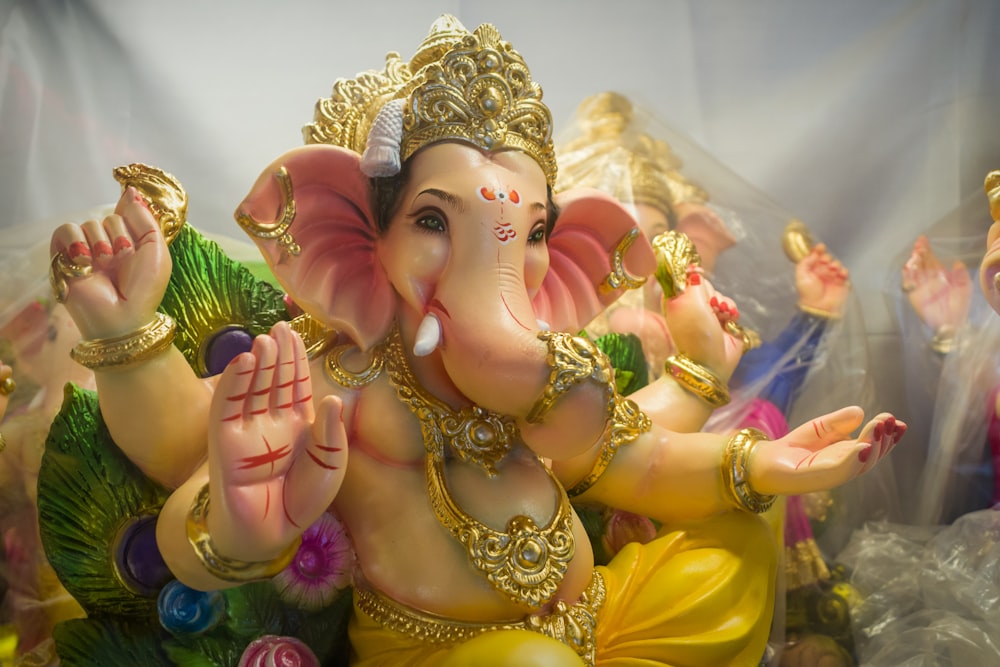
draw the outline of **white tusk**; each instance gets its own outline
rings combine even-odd
[[[540,319],[536,320],[539,329],[543,331],[547,331],[551,330],[551,325],[545,321]]]
[[[440,323],[437,317],[431,313],[427,313],[419,325],[416,335],[413,351],[414,355],[419,357],[428,355],[436,349],[441,341],[441,336],[442,332]]]

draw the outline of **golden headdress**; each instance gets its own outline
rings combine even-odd
[[[683,163],[673,152],[669,144],[639,131],[631,101],[616,92],[601,92],[581,102],[577,112],[581,133],[561,148],[559,159],[562,167],[558,190],[576,187],[593,187],[612,194],[621,201],[652,206],[663,212],[669,219],[673,219],[674,207],[683,202],[705,203],[708,197],[704,190],[687,180],[680,172]]]
[[[403,61],[397,53],[388,53],[383,71],[365,71],[354,78],[336,80],[331,97],[317,101],[314,120],[303,129],[306,143],[329,143],[363,153],[362,168],[369,176],[388,176],[399,172],[400,164],[424,146],[444,140],[458,140],[486,150],[517,149],[529,154],[541,167],[549,184],[554,184],[557,174],[550,111],[542,101],[541,87],[533,81],[523,59],[491,24],[483,24],[470,34],[451,14],[438,18],[410,61]]]

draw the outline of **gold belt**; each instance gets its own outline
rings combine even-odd
[[[590,582],[578,601],[571,605],[558,600],[548,612],[528,616],[524,620],[494,623],[465,622],[432,615],[410,608],[395,601],[361,581],[356,582],[354,599],[358,608],[385,629],[402,634],[418,641],[448,646],[460,644],[486,632],[508,630],[527,630],[536,632],[561,642],[574,650],[588,666],[593,666],[596,655],[596,630],[598,615],[606,596],[606,587],[602,575],[595,570]]]

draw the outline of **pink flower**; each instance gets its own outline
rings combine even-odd
[[[293,637],[285,637],[273,635],[266,635],[248,644],[242,655],[238,667],[320,667],[320,662],[314,653],[301,641]]]
[[[313,611],[326,607],[333,601],[338,592],[350,584],[355,557],[352,546],[343,526],[336,517],[329,513],[325,513],[303,533],[301,545],[289,566],[274,578],[273,582],[283,600],[302,609]]]
[[[652,540],[656,534],[656,527],[649,518],[621,510],[615,510],[606,522],[603,543],[609,555],[614,557],[627,543],[634,542],[645,544]]]

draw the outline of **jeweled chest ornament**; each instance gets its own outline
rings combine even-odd
[[[517,433],[515,424],[505,417],[476,406],[456,412],[422,390],[407,363],[399,336],[396,330],[385,343],[385,368],[399,398],[419,419],[427,453],[425,457],[428,491],[432,507],[438,520],[465,547],[472,565],[486,577],[492,588],[512,602],[537,610],[549,601],[558,590],[575,551],[572,527],[573,515],[566,492],[548,467],[540,462],[559,494],[559,503],[550,524],[540,528],[531,517],[516,515],[509,519],[505,531],[494,530],[465,512],[452,497],[446,485],[444,465],[447,444],[460,460],[476,464],[491,476],[496,474],[496,466],[510,450]]]

